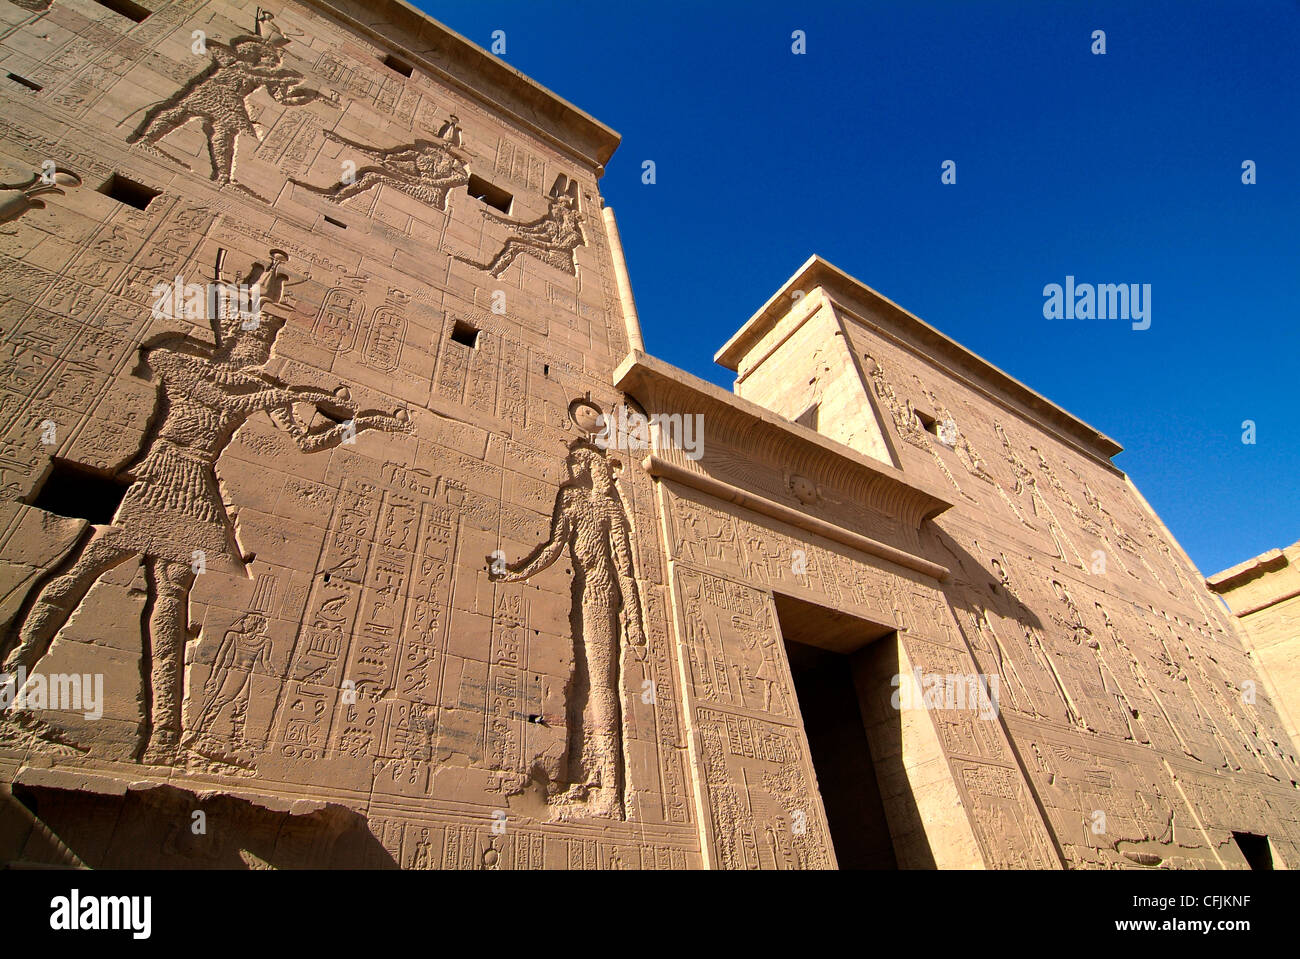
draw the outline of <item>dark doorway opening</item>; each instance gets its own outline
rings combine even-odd
[[[1274,870],[1274,863],[1270,842],[1267,836],[1241,832],[1233,832],[1234,840],[1252,870]]]
[[[841,869],[894,869],[898,868],[853,677],[850,656],[786,639],[786,645],[798,701],[837,860]]]
[[[793,597],[775,593],[774,601],[836,858],[842,869],[897,869],[899,865],[879,780],[877,758],[902,753],[890,740],[899,738],[898,713],[887,709],[888,695],[883,703],[870,699],[880,691],[875,676],[882,669],[897,671],[888,665],[892,642],[875,642],[894,635],[893,628]]]

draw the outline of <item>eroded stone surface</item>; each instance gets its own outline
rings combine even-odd
[[[7,860],[78,865],[677,868],[1245,866],[1232,832],[1268,836],[1277,862],[1300,862],[1295,760],[1268,695],[1244,696],[1255,670],[1198,574],[1110,458],[1119,447],[817,259],[720,354],[740,374],[735,397],[644,355],[597,183],[618,136],[407,8],[393,3],[288,2],[258,14],[238,3],[158,2],[138,24],[92,2],[3,5],[4,67],[32,82],[0,90],[0,622],[5,670],[41,679],[45,698],[0,713]],[[969,679],[998,700],[900,709],[891,700],[914,673]],[[603,428],[650,419],[646,449]],[[236,284],[246,301],[209,297],[215,284]]]

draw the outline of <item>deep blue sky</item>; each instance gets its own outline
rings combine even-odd
[[[1300,385],[1295,287],[1300,275],[1300,8],[1296,0],[1065,2],[821,2],[649,3],[417,0],[432,15],[486,48],[497,28],[507,32],[506,61],[620,132],[624,139],[601,184],[617,215],[649,352],[730,389],[732,375],[710,360],[716,350],[812,252],[818,253],[1126,446],[1117,458],[1205,575],[1300,538]],[[1152,328],[1138,332],[1122,321],[1045,321],[1042,288],[1069,275],[1081,281],[1152,284]],[[940,164],[957,161],[957,185],[940,184]],[[1094,29],[1106,30],[1107,55],[1089,53]],[[1241,184],[1242,161],[1256,161],[1258,184]],[[807,55],[790,52],[794,29],[807,32]],[[640,182],[645,159],[657,164],[657,184]],[[1257,423],[1257,444],[1241,443],[1246,418]]]

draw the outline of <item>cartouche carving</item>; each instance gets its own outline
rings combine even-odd
[[[624,819],[620,635],[633,647],[646,646],[638,584],[633,564],[630,528],[609,460],[601,450],[584,441],[575,441],[567,460],[569,478],[557,492],[550,539],[529,558],[492,577],[499,582],[522,581],[548,568],[567,550],[573,560],[574,677],[568,691],[568,789],[550,801],[559,818],[588,815]]]

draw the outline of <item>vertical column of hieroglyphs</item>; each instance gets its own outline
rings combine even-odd
[[[742,545],[742,531],[755,534],[759,528],[687,491],[663,481],[660,489],[670,545],[670,569],[683,697],[694,748],[694,762],[711,866],[730,869],[781,868],[827,868],[832,862],[824,815],[819,799],[771,599],[755,564],[768,561],[762,540],[752,536]]]

